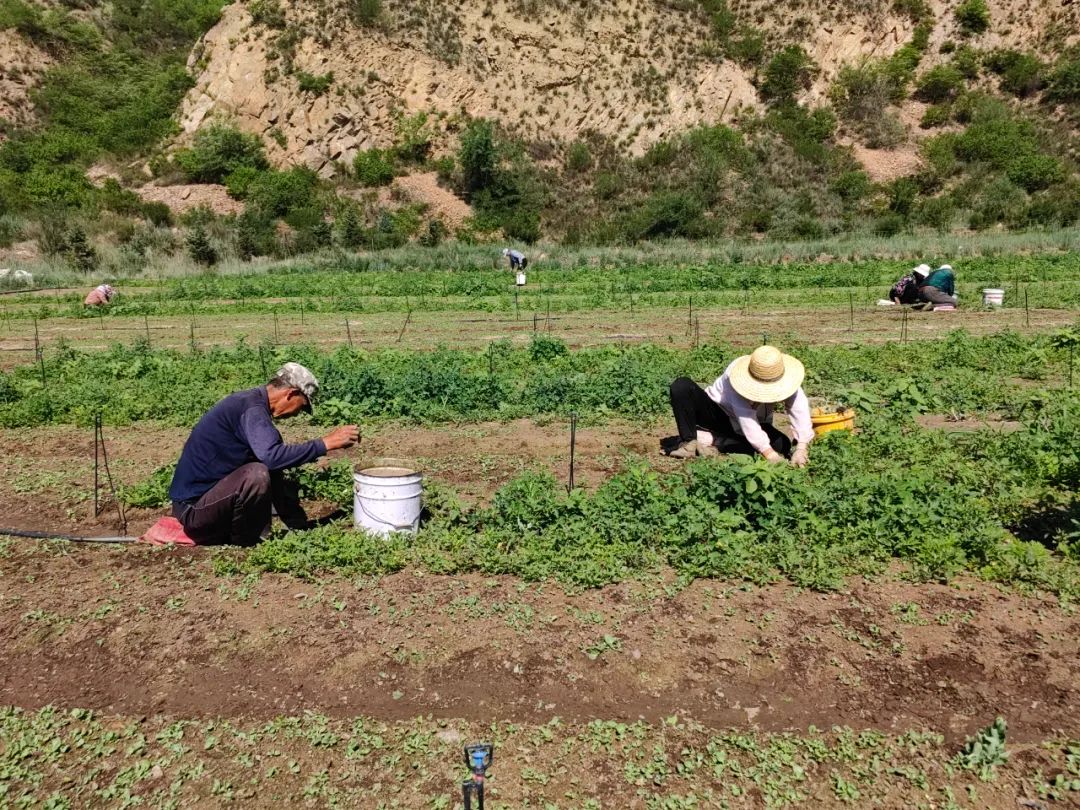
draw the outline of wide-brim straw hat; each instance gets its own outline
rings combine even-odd
[[[728,374],[730,383],[737,393],[752,402],[765,403],[773,403],[786,400],[798,390],[805,378],[805,369],[802,362],[772,346],[764,345],[755,350],[752,354],[739,357],[733,364]]]

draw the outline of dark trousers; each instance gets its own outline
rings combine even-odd
[[[247,546],[258,542],[262,533],[270,525],[272,513],[276,511],[289,528],[301,528],[307,524],[307,517],[300,503],[296,486],[286,480],[281,471],[270,472],[264,464],[255,462],[241,467],[223,479],[194,503],[173,503],[173,515],[179,520],[187,535],[201,545],[228,544]]]
[[[925,302],[935,304],[946,304],[955,306],[958,300],[955,296],[949,295],[940,289],[929,285],[925,285],[919,288],[919,299]]]
[[[669,390],[670,400],[681,442],[695,440],[698,428],[709,431],[714,437],[714,445],[721,453],[754,455],[758,452],[745,438],[737,433],[728,416],[706,393],[702,388],[689,378],[681,377],[672,382]],[[763,428],[769,438],[771,446],[777,453],[787,456],[793,447],[790,438],[770,424],[763,424]]]

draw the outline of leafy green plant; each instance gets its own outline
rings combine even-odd
[[[958,764],[965,769],[977,772],[981,781],[992,781],[996,776],[996,767],[1005,764],[1009,757],[1005,747],[1007,727],[1005,720],[998,716],[993,724],[983,729],[969,739],[957,757]]]
[[[954,15],[962,32],[968,35],[984,33],[990,25],[990,12],[985,0],[964,0],[954,9]]]

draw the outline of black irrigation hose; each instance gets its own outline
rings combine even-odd
[[[0,528],[0,536],[10,536],[36,539],[61,540],[72,542],[106,544],[126,544],[136,542],[139,538],[126,536],[115,536],[89,537],[16,529]]]

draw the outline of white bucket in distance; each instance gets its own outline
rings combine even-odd
[[[354,471],[354,522],[356,527],[384,537],[393,532],[405,532],[415,534],[419,526],[422,504],[422,475],[418,472],[390,461],[386,461]]]
[[[991,288],[987,288],[982,290],[984,306],[1001,306],[1003,303],[1004,289]]]
[[[516,286],[522,287],[526,285],[526,273],[519,270],[516,274]]]

